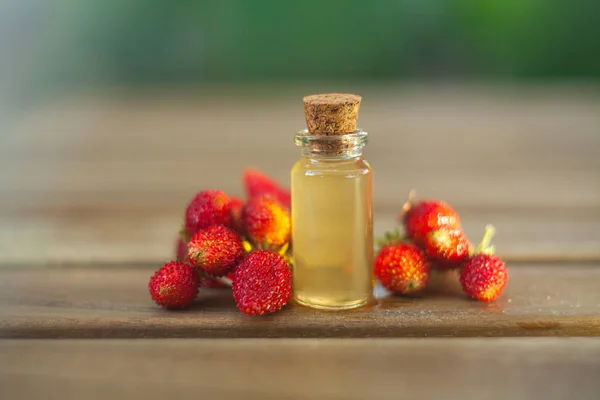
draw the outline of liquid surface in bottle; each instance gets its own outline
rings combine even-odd
[[[317,308],[334,309],[354,308],[365,304],[371,300],[373,288],[372,270],[373,266],[373,218],[372,175],[370,165],[361,157],[345,160],[318,160],[302,157],[292,169],[292,204],[294,272],[294,298],[301,304]]]

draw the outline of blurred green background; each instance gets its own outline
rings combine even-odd
[[[486,80],[597,80],[600,76],[600,2],[596,0],[344,0],[307,0],[301,1],[249,0],[122,0],[118,1],[32,0],[0,0],[0,52],[4,87],[24,91],[50,87],[161,84],[322,80]]]

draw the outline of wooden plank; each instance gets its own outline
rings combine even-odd
[[[219,96],[209,93],[172,91],[132,93],[88,93],[84,96],[61,96],[15,115],[0,136],[0,208],[6,212],[56,206],[65,209],[94,209],[99,205],[114,207],[123,206],[175,210],[188,200],[190,194],[203,188],[221,188],[234,195],[241,192],[240,171],[249,165],[265,169],[284,182],[289,181],[289,170],[300,153],[293,143],[293,134],[304,125],[301,97],[316,88],[297,87],[270,97],[252,97],[253,92],[231,92]],[[600,141],[600,90],[581,91],[576,88],[548,87],[543,90],[527,87],[502,91],[492,88],[455,87],[451,88],[356,87],[364,96],[359,125],[372,132],[366,154],[375,169],[375,197],[381,211],[396,209],[413,187],[425,196],[443,198],[457,206],[593,207],[600,207],[599,157]]]
[[[335,313],[311,310],[291,305],[275,315],[263,318],[249,318],[238,312],[228,290],[203,290],[197,302],[191,309],[180,312],[164,311],[152,303],[147,292],[147,282],[152,272],[149,268],[75,268],[5,269],[0,272],[0,337],[27,338],[95,338],[222,337],[355,337],[454,336],[600,336],[600,268],[565,264],[550,266],[525,266],[511,269],[510,282],[503,296],[495,303],[485,304],[467,300],[461,293],[455,276],[437,277],[429,295],[419,298],[391,297],[377,289],[377,301],[370,306],[359,310]]]
[[[240,176],[243,168],[257,165],[285,183],[298,152],[291,140],[296,129],[304,125],[300,97],[319,88],[302,87],[269,96],[253,97],[247,92],[185,92],[170,90],[142,93],[94,92],[81,96],[66,95],[15,114],[0,134],[0,265],[54,263],[134,263],[157,262],[171,257],[173,234],[178,230],[183,208],[198,189],[221,188],[232,194],[242,194]],[[497,247],[508,260],[600,260],[600,190],[598,150],[600,146],[600,92],[565,87],[519,88],[503,91],[494,88],[356,87],[365,97],[361,113],[361,125],[373,132],[366,154],[375,169],[376,227],[378,234],[392,227],[394,216],[411,188],[417,188],[424,197],[437,197],[451,202],[461,213],[467,234],[477,241],[486,222],[498,226]]]
[[[138,399],[191,398],[284,400],[289,399],[465,399],[474,398],[497,399],[597,399],[600,392],[600,341],[596,338],[546,338],[470,339],[308,340],[124,340],[54,341],[44,340],[24,341],[20,340],[0,341],[0,382],[3,398],[18,399],[52,399],[77,398],[96,399],[119,398]]]
[[[108,208],[98,205],[96,210],[40,210],[36,213],[21,214],[8,217],[0,217],[0,267],[13,265],[32,266],[42,264],[76,264],[83,267],[101,263],[125,264],[130,263],[152,263],[165,262],[173,257],[174,242],[182,220],[184,205],[178,212],[166,213],[160,210],[138,209],[132,207],[124,210]],[[587,260],[600,262],[600,209],[594,210],[567,208],[553,210],[509,209],[480,209],[468,208],[459,210],[465,232],[475,244],[480,241],[485,224],[492,223],[498,228],[494,241],[499,252],[507,261],[562,262]],[[376,213],[375,228],[377,236],[382,236],[384,232],[396,228],[396,213]]]

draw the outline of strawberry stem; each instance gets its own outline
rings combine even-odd
[[[403,204],[399,219],[401,223],[413,206],[416,198],[416,191],[415,189],[411,189],[409,193],[407,201]]]
[[[232,287],[232,280],[225,276],[221,277],[216,277],[215,279],[219,281],[225,285],[229,287]]]
[[[494,254],[495,250],[495,246],[491,245],[491,241],[496,231],[494,225],[488,224],[485,228],[484,236],[481,242],[476,249],[476,254]]]
[[[287,242],[279,249],[278,253],[283,257],[287,252],[289,248],[289,242]]]
[[[376,253],[379,253],[382,249],[388,245],[394,245],[406,242],[409,242],[409,238],[404,234],[403,235],[397,227],[396,229],[390,232],[385,232],[384,237],[382,238],[376,238],[376,242],[377,246]]]

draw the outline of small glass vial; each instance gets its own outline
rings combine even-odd
[[[301,148],[301,157],[292,169],[291,177],[292,197],[292,242],[294,262],[293,280],[295,301],[303,305],[323,309],[348,309],[363,306],[371,301],[373,290],[373,190],[371,167],[362,156],[362,149],[367,142],[367,132],[355,129],[361,97],[354,95],[333,93],[304,97],[305,118],[309,129],[296,133],[295,142]]]

